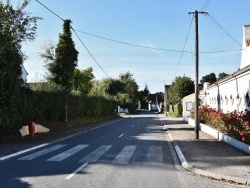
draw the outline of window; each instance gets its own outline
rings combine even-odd
[[[192,109],[193,105],[193,103],[191,102],[186,102],[186,111],[190,111]]]

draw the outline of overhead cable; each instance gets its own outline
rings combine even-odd
[[[210,4],[212,0],[206,0],[200,10],[200,11],[204,11]]]
[[[36,0],[38,3],[48,10],[56,16],[63,21],[65,20],[53,11],[43,4],[38,0]]]
[[[239,42],[226,31],[218,22],[216,22],[214,18],[211,18],[213,17],[209,14],[207,14],[212,21],[227,35],[229,37],[236,43],[240,46],[242,46],[240,42]]]
[[[84,47],[95,62],[107,76],[111,79],[111,78],[101,66],[94,57],[83,42],[75,31],[73,27],[71,25],[71,28],[77,37],[80,41],[81,43]],[[64,21],[64,19],[50,9],[39,1],[40,0],[35,0],[45,8],[55,15],[56,16],[63,21]]]
[[[176,76],[176,74],[178,70],[183,56],[185,47],[186,47],[187,41],[189,36],[190,30],[193,20],[193,16],[192,15],[192,19],[189,26],[188,31],[185,42],[184,43],[183,50],[182,50],[180,58],[178,62],[177,69],[176,68],[174,79]]]
[[[89,54],[93,59],[96,63],[107,76],[108,77],[111,79],[111,78],[101,66],[94,57],[83,42],[78,35],[73,27],[71,27],[71,28],[75,34],[82,44]]]
[[[135,44],[121,41],[112,39],[105,37],[97,35],[96,35],[86,32],[75,29],[76,32],[78,32],[91,36],[102,39],[118,43],[132,46],[137,47],[143,48],[156,50],[163,51],[171,52],[184,53],[193,53],[195,52],[184,50],[185,51],[181,50],[177,50],[169,49],[159,48],[147,46]],[[231,50],[219,51],[215,51],[199,52],[202,53],[224,53],[234,51],[239,51],[242,49],[237,49],[235,50]]]

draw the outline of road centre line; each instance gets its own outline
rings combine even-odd
[[[75,175],[81,170],[89,164],[87,163],[85,163],[83,164],[79,167],[72,173],[65,178],[66,179],[70,179]]]
[[[125,134],[122,134],[118,137],[120,138]]]

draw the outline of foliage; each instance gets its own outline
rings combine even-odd
[[[215,73],[211,73],[207,75],[206,75],[201,78],[200,83],[203,84],[206,82],[213,83],[217,81],[217,79]]]
[[[113,98],[116,98],[119,93],[123,93],[125,85],[119,79],[105,78],[106,79],[99,80],[95,80],[93,83],[90,93],[90,95],[101,96],[113,96]]]
[[[218,78],[217,81],[222,79],[228,76],[228,74],[227,74],[223,72],[218,74]]]
[[[181,117],[182,115],[182,108],[183,110],[182,104],[178,104],[174,105],[169,105],[169,111],[168,115],[174,117]]]
[[[91,90],[93,83],[93,79],[95,78],[93,72],[93,68],[91,67],[88,68],[84,70],[81,70],[76,68],[74,71],[74,88],[76,91],[80,91],[81,93],[88,94]]]
[[[78,52],[75,48],[75,45],[73,41],[71,36],[70,25],[71,21],[69,20],[65,20],[63,26],[63,34],[59,34],[59,41],[56,47],[55,52],[55,59],[51,62],[47,64],[47,67],[50,73],[50,77],[49,78],[58,85],[59,85],[64,88],[65,91],[69,91],[71,90],[73,86],[74,74],[75,67],[77,66]]]
[[[28,84],[29,88],[30,88],[35,91],[55,91],[53,92],[59,91],[63,91],[63,88],[51,81],[46,81],[48,82],[42,82],[30,83]]]
[[[51,40],[48,41],[47,40],[43,46],[43,49],[40,53],[39,51],[39,56],[44,60],[45,66],[45,67],[49,68],[50,67],[46,67],[55,60],[55,46]]]
[[[175,78],[175,79],[172,83],[169,89],[168,90],[168,102],[173,105],[181,103],[182,98],[194,92],[194,83],[192,79],[191,81],[191,78],[184,75],[183,77],[180,76]]]
[[[14,127],[17,128],[28,123],[29,121],[34,120],[39,123],[39,122],[44,120],[55,121],[63,121],[65,116],[65,112],[64,103],[61,102],[64,100],[64,91],[41,91],[37,90],[35,91],[28,88],[22,88],[20,96],[20,103],[16,103],[16,107],[10,111],[12,118],[9,119]],[[95,117],[100,116],[111,114],[115,111],[116,107],[116,103],[114,99],[97,96],[88,96],[83,94],[77,93],[71,93],[69,96],[69,106],[68,104],[69,112],[68,116],[70,120],[71,119],[76,117],[95,116]],[[7,131],[7,129],[4,130]]]
[[[234,111],[234,112],[223,113],[222,111],[216,111],[215,109],[209,108],[210,107],[206,105],[199,108],[199,114],[200,122],[202,122],[211,126],[214,127],[220,131],[225,132],[232,136],[237,138],[244,142],[246,142],[250,145],[250,112],[246,110],[243,112],[244,111],[238,112]],[[191,113],[191,117],[194,118],[194,112],[192,109]]]
[[[20,104],[22,103],[22,86],[23,82],[21,78],[21,67],[25,58],[25,56],[21,50],[21,46],[22,42],[31,41],[35,39],[35,34],[37,27],[37,20],[41,19],[38,17],[31,16],[31,14],[24,11],[30,1],[25,0],[21,5],[15,9],[13,7],[10,3],[10,1],[6,1],[6,5],[0,0],[0,39],[1,43],[0,48],[0,110],[0,136],[5,130],[13,127],[13,123],[21,119],[23,111]]]
[[[100,80],[94,81],[93,86],[90,91],[90,95],[99,96],[107,96],[111,97],[117,101],[117,105],[128,108],[130,112],[134,113],[135,112],[136,104],[137,100],[138,86],[133,76],[134,75],[129,72],[128,72],[124,74],[120,74],[118,79],[108,78]]]
[[[68,116],[68,98],[69,92],[73,89],[74,77],[74,72],[76,65],[77,67],[78,52],[75,48],[75,45],[72,39],[70,30],[71,28],[70,23],[72,22],[69,20],[64,20],[63,29],[63,34],[59,34],[59,41],[55,49],[55,59],[47,64],[47,67],[50,74],[49,79],[64,89],[65,93],[65,105],[65,121],[67,124]]]
[[[141,109],[147,109],[148,107],[148,94],[150,94],[147,84],[145,84],[145,86],[144,90],[138,91],[137,95],[138,103],[138,108]]]

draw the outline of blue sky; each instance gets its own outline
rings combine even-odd
[[[200,53],[199,79],[207,74],[213,72],[217,75],[222,72],[230,74],[234,72],[240,67],[243,26],[250,23],[249,0],[132,0],[42,0],[38,0],[64,19],[70,19],[73,21],[72,26],[74,29],[111,39],[133,44],[169,50],[174,50],[180,52],[163,51],[136,47],[113,42],[81,33],[77,33],[97,61],[110,77],[117,78],[119,74],[128,72],[132,73],[141,90],[147,84],[151,93],[159,92],[164,90],[164,84],[171,84],[175,77],[185,75],[191,77],[194,81],[194,53],[181,53],[182,50],[189,51],[194,51],[194,21],[193,21],[188,36],[188,30],[193,17],[187,13],[195,10],[208,12],[211,17],[199,14],[199,28],[200,52],[223,51],[237,50],[236,51],[223,53]],[[29,82],[39,81],[46,72],[43,62],[38,55],[45,43],[50,40],[57,44],[58,40],[58,35],[62,30],[63,21],[39,4],[36,0],[32,0],[26,10],[36,16],[40,16],[44,19],[39,21],[36,40],[23,46],[23,49],[29,58],[23,63],[29,74],[28,79]],[[107,77],[91,57],[77,38],[73,32],[72,34],[73,39],[79,52],[78,61],[78,68],[85,69],[89,67],[93,67],[96,79],[101,79]],[[214,23],[211,18],[213,18],[224,30],[224,31]],[[231,39],[225,32],[235,39],[238,43]],[[17,0],[10,1],[16,4]]]

